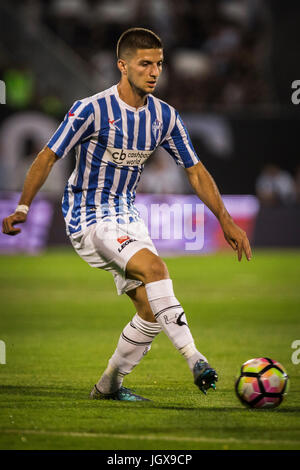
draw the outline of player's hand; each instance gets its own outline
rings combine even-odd
[[[14,225],[26,222],[27,216],[28,215],[23,212],[14,212],[16,213],[12,214],[4,219],[3,218],[2,227],[2,232],[5,234],[12,235],[16,235],[20,233],[22,229],[18,228],[15,228]]]
[[[234,250],[237,251],[238,259],[240,262],[242,258],[242,253],[244,252],[246,257],[248,261],[251,259],[252,255],[250,244],[246,232],[239,227],[239,226],[234,223],[232,219],[230,219],[222,223],[222,227],[224,234],[225,239]]]

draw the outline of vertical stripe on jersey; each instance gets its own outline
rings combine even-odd
[[[176,123],[173,130],[171,134],[171,138],[177,151],[177,155],[176,155],[179,161],[181,161],[184,165],[186,167],[192,166],[194,163],[192,157],[192,155],[187,148],[186,144],[183,139],[184,135],[180,130],[176,120]]]
[[[166,140],[165,140],[162,145],[162,146],[171,156],[174,160],[177,165],[181,165],[182,167],[182,163],[179,159],[176,154],[174,144],[171,149],[171,147],[168,141]]]
[[[89,156],[87,162],[86,169],[84,177],[85,199],[86,207],[86,221],[88,226],[92,224],[96,220],[97,216],[95,209],[95,207],[89,205],[87,199],[90,195],[90,191],[88,191],[88,182],[91,171],[92,155],[98,154],[99,158],[102,158],[103,153],[99,152],[99,149],[96,141],[94,140],[92,141],[93,146],[88,148]],[[100,102],[101,101],[97,100],[93,102],[95,122],[95,130],[100,133],[101,125],[101,117]],[[97,191],[94,191],[94,202],[91,204],[96,204],[95,196]]]
[[[145,109],[146,117],[146,135],[145,146],[145,150],[149,150],[153,148],[151,146],[152,136],[152,130],[151,115],[149,109]]]
[[[69,209],[69,200],[68,185],[66,185],[63,196],[62,204],[62,208],[63,216],[66,217]]]
[[[134,167],[134,169],[130,178],[127,188],[127,204],[129,207],[132,203],[134,199],[134,194],[133,196],[132,190],[139,176],[139,169],[138,167]]]
[[[123,138],[123,142],[122,147],[125,149],[129,148],[128,147],[128,138],[127,119],[127,115],[126,111],[122,106],[121,109],[122,122]]]
[[[151,118],[151,149],[154,149],[156,146],[156,140],[152,130],[152,124],[156,119],[157,118],[156,111],[153,98],[149,96],[148,99],[148,108],[150,112]]]
[[[126,110],[127,120],[127,126],[128,138],[127,147],[130,151],[131,150],[133,149],[134,131],[134,114],[132,111]]]
[[[64,157],[70,150],[72,148],[82,140],[87,137],[91,136],[94,131],[94,120],[93,107],[85,103],[77,102],[65,118],[65,119],[54,135],[47,144],[60,158]],[[72,122],[70,115],[73,110],[75,110],[77,111],[76,116]]]
[[[87,222],[92,219],[95,219],[96,217],[95,211],[90,211],[95,208],[93,206],[92,209],[88,203],[87,199],[90,193],[88,185],[92,167],[91,168],[92,159],[92,155],[95,155],[97,153],[96,148],[96,142],[93,140],[85,143],[86,147],[86,163],[83,175],[83,181],[82,185],[83,197],[81,202],[81,206],[85,206],[86,210],[86,221],[82,221],[82,228],[85,228]]]
[[[95,193],[94,198],[96,210],[96,218],[98,219],[102,217],[102,210],[101,201],[102,191],[105,185],[105,174],[107,165],[103,164],[102,166],[101,164],[100,170],[98,176],[98,187]]]
[[[138,168],[138,174],[135,182],[133,187],[132,188],[132,193],[134,193],[134,197],[133,197],[135,200],[135,195],[138,184],[140,180],[141,176],[144,166],[144,165],[140,168]]]
[[[78,191],[74,191],[74,199],[73,206],[71,212],[71,219],[67,220],[69,227],[70,233],[81,230],[80,218],[81,220],[80,206],[83,192],[80,190]],[[79,172],[78,176],[77,181],[78,188],[81,188],[82,185],[84,169],[86,161],[86,151],[83,145],[79,145],[79,156],[80,160],[79,167]],[[72,227],[77,227],[75,228]]]
[[[102,187],[101,201],[101,205],[104,205],[103,210],[103,215],[105,216],[110,214],[111,213],[108,206],[108,202],[111,190],[111,188],[113,184],[116,167],[108,164],[105,171],[105,181],[103,189]]]
[[[143,150],[145,149],[146,131],[146,123],[145,110],[144,110],[139,113],[139,126],[138,130],[137,147],[138,150]]]
[[[92,135],[94,131],[94,117],[91,113],[90,115],[78,129],[76,133],[70,140],[68,145],[65,148],[64,155],[68,154],[69,151],[79,142]]]
[[[138,136],[139,122],[138,115],[137,113],[133,113],[134,122],[133,139],[133,149],[137,149],[137,140]]]
[[[122,208],[122,198],[119,196],[122,196],[122,194],[125,184],[128,173],[128,172],[127,168],[123,168],[119,170],[120,172],[120,176],[118,185],[114,199],[114,204],[116,208],[116,212],[119,213],[121,212]]]
[[[161,102],[161,106],[162,118],[163,126],[162,130],[161,141],[163,141],[169,132],[171,132],[172,126],[171,128],[172,123],[171,116],[171,111],[169,106],[165,103]]]
[[[113,114],[114,120],[117,121],[114,127],[115,130],[114,145],[112,145],[116,148],[120,148],[120,150],[123,146],[123,140],[122,133],[123,135],[122,128],[122,119],[121,110],[119,105],[114,95],[111,95],[111,103]]]
[[[178,114],[176,122],[181,135],[184,142],[184,145],[186,149],[190,156],[192,163],[195,164],[199,162],[199,158],[193,146],[188,132],[185,126],[184,125],[182,120]]]
[[[108,136],[103,136],[104,141],[102,146],[97,146],[97,152],[93,156],[91,162],[91,168],[89,178],[88,186],[87,205],[91,206],[95,206],[95,194],[98,187],[98,179],[100,167],[100,163],[103,155],[106,149]],[[108,114],[106,101],[105,97],[98,100],[100,108],[100,116],[101,128],[107,127],[108,123]]]
[[[94,123],[95,129],[95,131],[99,131],[101,127],[101,123],[100,119],[101,115],[100,108],[99,100],[96,100],[96,101],[91,104],[93,104],[94,112],[94,119],[95,125]]]
[[[65,129],[68,123],[68,112],[65,116],[64,121],[62,122],[57,130],[50,140],[49,139],[48,145],[52,147],[55,144],[57,144],[57,142],[61,136]],[[79,107],[81,103],[80,101],[76,101],[71,108],[69,112],[73,112]]]

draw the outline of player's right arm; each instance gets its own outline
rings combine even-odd
[[[21,228],[15,228],[14,226],[19,223],[23,223],[27,220],[26,206],[29,208],[34,198],[46,180],[55,162],[58,158],[56,154],[51,149],[46,146],[37,156],[30,168],[26,176],[22,192],[18,206],[25,206],[25,212],[17,210],[15,212],[4,219],[2,225],[2,232],[9,235],[16,235],[21,232]]]

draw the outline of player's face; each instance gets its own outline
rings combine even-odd
[[[127,78],[130,84],[141,96],[153,92],[156,86],[159,77],[162,71],[163,55],[162,49],[137,49],[135,54],[127,62]]]

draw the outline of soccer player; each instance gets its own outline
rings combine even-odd
[[[126,293],[132,301],[137,312],[121,333],[116,349],[101,377],[91,392],[91,398],[134,401],[147,400],[122,386],[124,376],[130,373],[149,350],[154,339],[162,329],[185,359],[192,373],[194,383],[203,392],[216,387],[217,373],[209,364],[207,358],[197,349],[182,306],[176,297],[166,264],[159,256],[150,238],[146,228],[134,204],[136,190],[145,162],[158,146],[162,146],[185,171],[194,191],[216,216],[223,230],[225,239],[237,253],[239,262],[244,251],[247,259],[251,260],[251,248],[245,232],[235,224],[224,205],[214,180],[199,160],[181,117],[173,107],[152,95],[162,70],[163,58],[163,48],[160,38],[151,31],[141,28],[131,28],[122,34],[117,44],[117,64],[121,74],[120,83],[92,96],[75,102],[54,134],[35,159],[26,176],[21,197],[15,212],[3,220],[3,232],[10,235],[17,235],[21,229],[14,226],[25,221],[32,200],[45,181],[56,160],[65,157],[73,147],[76,151],[76,164],[64,191],[62,207],[67,233],[75,250],[89,265],[107,270],[113,274],[118,294]]]

